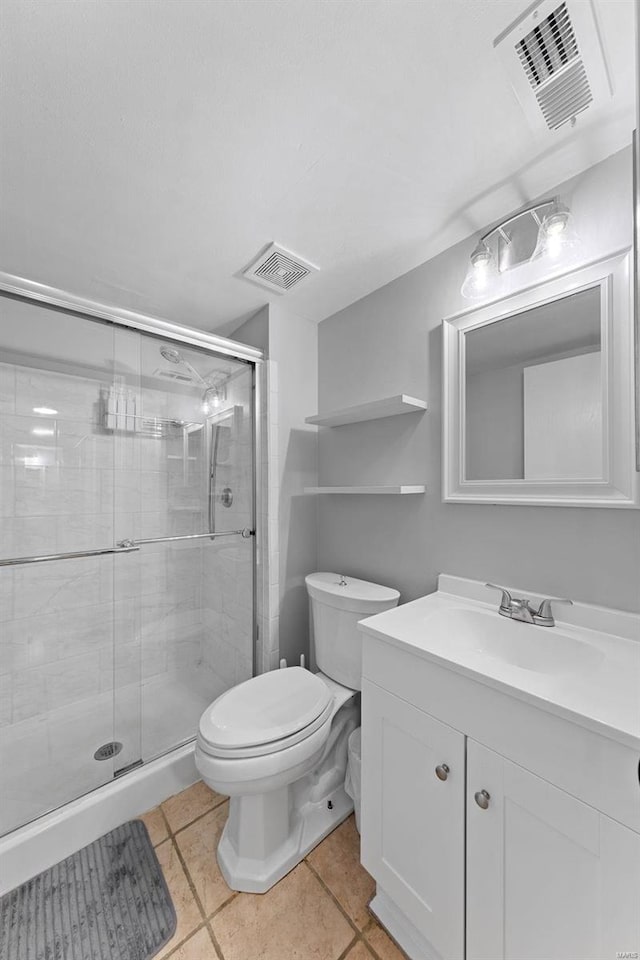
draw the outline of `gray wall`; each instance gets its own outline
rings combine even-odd
[[[594,347],[583,347],[578,349],[544,354],[537,358],[495,369],[488,369],[466,377],[466,478],[471,480],[524,479],[525,471],[524,369],[534,365],[577,356],[594,351]]]
[[[406,601],[434,590],[440,571],[630,610],[640,610],[640,511],[605,509],[444,504],[441,499],[441,319],[469,306],[458,293],[475,240],[469,239],[319,324],[319,399],[321,412],[397,393],[407,393],[428,399],[429,412],[319,431],[319,483],[428,483],[425,497],[327,496],[318,498],[318,569],[338,571],[397,587]],[[631,244],[631,154],[625,150],[557,188],[574,212],[585,262]],[[544,264],[531,264],[513,271],[512,284],[524,286],[541,277]]]
[[[466,478],[471,480],[522,479],[524,475],[524,416],[523,377],[524,363],[489,370],[466,377]]]
[[[270,306],[270,357],[278,363],[279,501],[280,653],[291,666],[299,662],[301,652],[309,656],[307,596],[304,577],[317,569],[317,515],[315,498],[304,494],[304,487],[317,485],[317,431],[304,422],[306,416],[312,415],[317,410],[318,342],[317,325],[291,313],[278,304]]]

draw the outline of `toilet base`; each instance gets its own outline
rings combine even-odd
[[[231,796],[228,819],[218,846],[217,859],[225,880],[232,889],[252,893],[264,893],[289,872],[323,839],[353,812],[353,802],[344,789],[347,761],[347,744],[350,733],[358,726],[360,719],[359,699],[354,692],[341,687],[336,694],[337,711],[332,720],[329,735],[321,752],[310,760],[311,768],[304,776],[286,785],[260,793]]]
[[[284,842],[259,859],[243,856],[238,850],[239,823],[241,818],[245,832],[248,819],[253,819],[257,815],[259,822],[263,822],[264,811],[239,811],[240,804],[247,800],[267,801],[270,810],[280,809],[287,812],[289,787],[275,791],[266,797],[232,797],[230,801],[230,814],[217,848],[217,859],[222,874],[229,887],[234,890],[251,893],[264,893],[294,868],[309,852],[353,812],[353,802],[341,785],[318,802],[309,801],[299,809],[294,809],[288,817],[288,825]]]

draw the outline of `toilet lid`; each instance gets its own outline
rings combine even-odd
[[[247,680],[217,698],[203,714],[200,721],[200,734],[210,745],[226,748],[248,747],[277,741],[290,736],[310,725],[326,710],[333,698],[328,686],[318,677],[300,666],[272,671]]]

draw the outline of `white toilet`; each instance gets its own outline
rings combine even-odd
[[[364,581],[328,573],[314,573],[305,578],[310,599],[318,674],[296,667],[276,670],[250,679],[220,696],[202,715],[196,746],[196,765],[204,781],[215,791],[230,796],[230,812],[217,851],[219,866],[228,885],[237,890],[262,894],[278,881],[351,812],[354,804],[344,791],[348,736],[360,723],[359,698],[362,652],[357,621],[398,605],[399,591]]]

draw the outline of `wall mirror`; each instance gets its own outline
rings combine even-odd
[[[444,419],[443,424],[443,497],[445,501],[619,507],[638,507],[638,484],[635,470],[633,330],[631,304],[630,259],[628,250],[479,308],[443,320]]]

